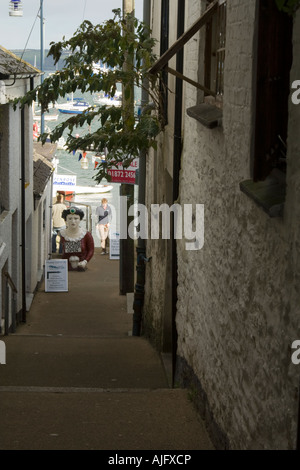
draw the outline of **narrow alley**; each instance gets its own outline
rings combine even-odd
[[[16,333],[3,337],[6,347],[6,364],[1,366],[0,407],[0,450],[209,450],[213,448],[202,421],[193,406],[187,390],[177,388],[173,389],[169,387],[168,372],[160,357],[145,338],[131,336],[132,316],[127,313],[126,297],[119,294],[119,261],[100,255],[101,250],[97,248],[86,272],[68,272],[68,293],[46,292],[43,282],[34,298],[26,323],[18,324]]]

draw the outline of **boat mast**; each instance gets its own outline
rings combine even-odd
[[[43,6],[43,0],[40,0],[40,53],[41,63],[40,65],[42,74],[41,77],[41,84],[43,83],[44,79],[44,27]],[[43,108],[41,108],[41,134],[45,133],[44,132],[45,127],[44,122],[44,117]]]

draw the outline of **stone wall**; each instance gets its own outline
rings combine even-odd
[[[151,240],[150,235],[146,245],[146,256],[152,259],[146,266],[146,278],[143,315],[144,319],[143,326],[143,331],[152,341],[160,351],[171,352],[172,294],[172,287],[171,283],[172,277],[171,249],[170,240],[162,239],[160,234],[159,240]],[[171,92],[168,99],[168,123],[165,128],[165,132],[160,135],[158,139],[157,151],[150,151],[147,160],[146,202],[149,216],[149,231],[151,227],[151,204],[165,204],[172,205],[173,150],[175,103],[174,97],[175,83],[175,77],[169,74],[168,81],[168,87]],[[151,24],[153,36],[158,40],[155,51],[156,55],[160,56],[160,40],[161,2],[157,1],[152,3],[151,16]],[[170,28],[169,43],[170,47],[175,41],[177,32],[177,2],[170,2]],[[175,57],[170,62],[170,66],[175,68]]]
[[[243,0],[228,1],[223,126],[211,131],[186,115],[180,186],[180,204],[194,203],[205,204],[205,242],[202,249],[194,252],[185,250],[184,240],[178,242],[178,290],[177,321],[179,362],[186,364],[193,373],[206,398],[211,417],[221,433],[227,436],[229,447],[233,449],[290,449],[295,447],[297,416],[298,381],[299,371],[291,362],[291,343],[299,334],[299,285],[299,180],[299,109],[290,109],[287,196],[284,218],[272,219],[239,189],[239,182],[250,177],[251,146],[253,137],[254,87],[255,2]],[[186,55],[186,71],[191,75],[198,76],[197,62],[190,50]],[[196,104],[197,94],[192,86],[186,85],[186,107]],[[191,24],[195,19],[196,2],[188,2]],[[295,59],[292,74],[300,78],[299,59]],[[299,57],[299,35],[295,31],[295,46],[294,57]],[[294,28],[299,32],[299,17]]]
[[[205,418],[215,444],[221,448],[242,449],[294,449],[296,443],[299,368],[291,362],[291,343],[300,337],[299,324],[300,232],[299,228],[300,196],[299,130],[300,106],[290,105],[288,145],[287,195],[283,218],[271,218],[239,189],[241,181],[251,178],[251,154],[253,143],[255,103],[255,73],[257,16],[256,3],[245,0],[228,0],[227,5],[227,23],[223,125],[209,130],[184,113],[183,132],[183,148],[180,179],[180,204],[203,204],[205,208],[205,232],[203,248],[197,251],[187,251],[184,239],[177,242],[178,266],[178,278],[176,323],[178,336],[176,386],[190,386],[200,411]],[[147,240],[147,256],[152,258],[146,267],[144,327],[159,349],[163,349],[165,316],[171,313],[165,299],[170,300],[170,269],[171,263],[170,242],[161,240]],[[172,180],[172,155],[173,127],[170,119],[165,132],[159,137],[157,151],[151,151],[147,158],[147,205],[169,203]],[[194,36],[184,47],[185,73],[190,79],[201,82],[203,76],[203,30]],[[300,17],[298,13],[294,28],[294,58],[291,81],[300,79]],[[195,22],[204,10],[205,1],[189,0],[186,4],[186,29]],[[198,104],[201,94],[195,87],[184,83],[184,109]],[[153,35],[159,39],[161,1],[153,1],[152,6],[152,21]],[[169,94],[169,117],[174,111],[174,94]],[[171,17],[175,18],[176,2],[171,2]],[[156,51],[159,56],[159,43]]]
[[[20,317],[23,306],[23,285],[22,278],[23,274],[22,257],[22,184],[24,184],[25,191],[24,212],[24,218],[26,229],[26,245],[24,249],[26,257],[26,270],[25,274],[26,286],[26,293],[31,297],[42,274],[37,272],[37,263],[33,264],[39,254],[45,260],[48,254],[48,248],[43,250],[39,249],[39,245],[43,244],[43,239],[38,240],[38,232],[32,230],[32,220],[34,215],[33,200],[33,151],[32,128],[32,107],[26,107],[24,111],[24,132],[25,136],[24,149],[24,182],[21,182],[22,175],[21,122],[21,112],[18,108],[14,110],[12,105],[8,101],[19,96],[23,96],[30,88],[30,80],[18,78],[14,86],[6,86],[3,81],[0,86],[3,92],[0,108],[1,159],[0,170],[0,198],[2,207],[0,217],[0,278],[2,285],[2,289],[0,293],[0,304],[3,308],[2,320],[5,314],[3,305],[7,311],[8,321],[4,328],[12,331]],[[49,207],[52,195],[48,188],[47,199],[48,197],[46,228],[50,234],[50,211]],[[4,276],[7,271],[17,289],[17,293],[13,295],[12,286],[5,288],[7,280]],[[39,222],[42,226],[43,220],[42,213]],[[7,84],[12,84],[10,79]]]

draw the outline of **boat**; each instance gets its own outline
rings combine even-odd
[[[68,200],[72,199],[76,195],[83,194],[81,195],[96,194],[107,193],[111,191],[114,187],[111,185],[106,185],[100,184],[102,185],[88,186],[76,186],[71,190],[57,190],[54,186],[53,189],[53,196],[54,196],[58,193],[60,193],[64,195]]]
[[[57,150],[67,150],[66,142],[63,136],[61,136],[56,142],[57,146]]]
[[[99,184],[101,185],[89,186],[75,186],[74,191],[75,194],[88,194],[105,193],[110,192],[113,188],[113,186],[111,185]]]
[[[41,109],[39,105],[35,100],[32,104],[33,120],[36,121],[41,121]],[[58,120],[59,113],[57,112],[52,113],[52,112],[47,111],[43,113],[44,119],[44,121],[54,121]],[[48,108],[51,109],[55,108],[54,107],[52,103],[51,103]]]
[[[102,61],[96,62],[98,63],[93,62],[92,66],[93,72],[93,74],[96,74],[103,73],[107,72],[108,68],[106,64],[103,65],[101,62]]]
[[[44,120],[47,121],[54,121],[58,120],[58,114],[53,114],[45,113],[44,116]],[[33,120],[36,121],[41,121],[41,115],[37,114],[34,114],[33,116]]]
[[[102,106],[106,105],[107,106],[114,106],[118,107],[122,106],[122,92],[118,91],[117,91],[115,95],[111,97],[110,95],[103,92],[101,92],[97,94],[93,97],[93,100],[94,104]]]
[[[90,107],[90,104],[87,102],[82,98],[74,98],[72,93],[72,95],[71,99],[67,99],[67,102],[63,103],[60,103],[56,104],[56,107],[60,113],[65,114],[81,114],[85,111]]]

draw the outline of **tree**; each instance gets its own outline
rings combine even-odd
[[[300,0],[275,0],[277,6],[279,10],[292,15],[293,14],[294,14],[299,7],[300,5]]]
[[[156,112],[151,108],[142,112],[138,119],[131,113],[126,113],[126,107],[121,108],[104,106],[98,108],[92,107],[82,114],[74,115],[61,124],[55,127],[50,136],[51,142],[56,142],[67,129],[68,135],[66,142],[67,149],[71,152],[79,149],[83,151],[91,149],[102,154],[106,148],[108,152],[105,162],[98,165],[98,172],[94,177],[98,184],[104,177],[108,179],[107,170],[119,162],[126,168],[140,153],[156,146],[155,138],[163,127],[162,115],[159,111],[160,105],[159,88],[157,84],[157,78],[147,72],[156,59],[152,51],[155,41],[148,26],[130,14],[122,18],[120,9],[112,10],[114,17],[101,24],[95,25],[88,21],[82,23],[71,39],[50,44],[48,56],[52,56],[56,65],[64,52],[69,54],[62,69],[46,78],[41,84],[21,98],[14,101],[14,107],[28,105],[37,99],[45,113],[48,109],[50,104],[56,102],[58,98],[79,90],[83,93],[88,92],[93,93],[102,91],[112,96],[116,93],[117,83],[121,83],[127,100],[126,91],[130,89],[130,84],[142,88],[146,82],[150,99]],[[78,138],[72,134],[75,129],[93,122],[99,123],[97,130]],[[107,70],[97,73],[93,73],[93,64],[101,61],[109,66]],[[127,59],[132,61],[134,56],[134,67],[124,67],[124,63]],[[44,143],[49,135],[43,134],[40,139]],[[127,27],[133,23],[135,28]]]

